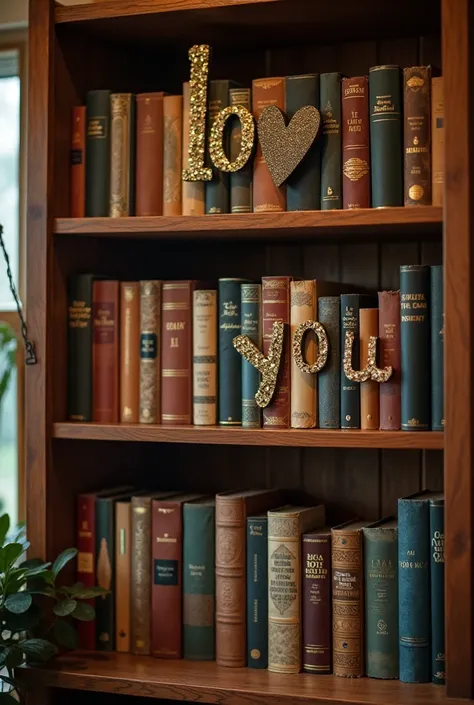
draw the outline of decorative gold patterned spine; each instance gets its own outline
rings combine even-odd
[[[163,164],[163,215],[172,216],[182,215],[182,181],[181,177],[182,165],[182,142],[183,120],[183,96],[179,95],[163,97],[164,137]]]
[[[300,371],[292,355],[291,362],[291,383],[290,387],[291,399],[291,428],[314,428],[317,424],[317,375]],[[292,341],[297,326],[305,322],[316,320],[316,280],[302,280],[290,282],[290,324]],[[317,346],[314,334],[307,332],[303,341],[304,349],[304,360],[309,364],[314,364],[317,354]]]
[[[151,599],[151,496],[133,497],[131,505],[131,559],[132,563],[131,602],[131,651],[135,654],[149,655],[151,646],[151,623],[150,619]]]
[[[140,281],[140,423],[159,424],[160,414],[160,371],[161,349],[160,341],[161,335],[161,282],[154,280]]]
[[[217,365],[217,290],[195,290],[193,296],[193,424],[198,425],[216,425]]]
[[[111,94],[111,148],[110,171],[110,198],[109,217],[121,217],[134,215],[134,173],[135,169],[134,162],[134,113],[135,97],[129,93]]]

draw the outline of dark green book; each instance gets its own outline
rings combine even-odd
[[[322,124],[321,131],[321,210],[338,209],[342,208],[342,146],[341,123],[341,73],[325,73],[320,75],[320,107]]]
[[[205,210],[206,214],[216,214],[229,213],[229,174],[213,167],[212,166],[213,175],[212,180],[205,183]],[[208,108],[208,136],[217,115],[221,110],[229,105],[229,91],[233,84],[228,80],[212,80],[209,85]],[[229,155],[229,150],[230,144],[228,127],[224,132],[224,143],[226,154]]]
[[[403,98],[400,66],[392,65],[371,67],[369,74],[370,128],[371,182],[372,207],[403,206],[404,202],[403,189]]]
[[[340,296],[330,296],[318,298],[318,321],[324,326],[329,342],[329,350],[327,363],[318,375],[318,410],[319,428],[336,429],[340,428],[341,419],[340,414],[341,352]]]
[[[321,162],[319,132],[317,138],[299,165],[287,180],[287,211],[319,210],[321,201],[320,195],[321,183]],[[286,77],[285,86],[285,93],[286,114],[289,121],[300,108],[310,105],[316,107],[319,111],[320,103],[320,79],[319,74],[306,74],[308,75],[290,76]]]
[[[444,362],[444,315],[443,292],[443,266],[431,266],[431,293],[430,303],[431,325],[431,430],[440,431],[444,430],[444,376],[443,372]]]
[[[215,499],[204,498],[195,502],[185,503],[183,507],[183,658],[193,660],[215,660]]]
[[[432,682],[441,685],[445,683],[446,674],[445,657],[445,600],[444,577],[445,570],[444,551],[444,497],[430,498],[431,574],[431,636],[432,666]]]
[[[265,669],[268,665],[268,524],[267,515],[247,517],[247,663],[249,668]]]
[[[397,518],[390,517],[363,528],[364,542],[365,611],[365,627],[366,673],[369,677],[385,679],[397,679],[399,674],[398,643],[398,538]]]
[[[105,217],[109,215],[110,180],[110,117],[111,113],[110,98],[111,94],[109,90],[95,90],[87,92],[86,109],[87,122],[86,143],[86,204],[85,211],[87,217]]]
[[[252,160],[251,156],[245,166],[241,169],[235,172],[230,173],[230,213],[247,213],[252,212]],[[241,124],[238,117],[234,116],[229,119],[230,127],[230,153],[229,157],[231,162],[235,160],[240,153],[241,137]],[[244,107],[251,113],[252,111],[251,92],[251,88],[232,88],[229,92],[229,105],[238,105]]]
[[[93,274],[81,274],[70,277],[68,284],[68,398],[67,415],[69,421],[92,422],[92,294]]]
[[[425,431],[430,429],[430,400],[431,374],[430,370],[431,348],[430,323],[430,267],[422,265],[407,265],[400,268],[401,342],[401,429],[411,431]]]
[[[235,278],[223,278],[218,281],[219,315],[219,333],[218,392],[219,404],[218,421],[220,425],[242,425],[242,358],[233,345],[233,339],[241,333],[241,284],[247,280]]]
[[[241,311],[242,335],[247,335],[260,350],[262,343],[261,308],[261,284],[241,284]],[[259,428],[262,423],[262,410],[258,405],[255,398],[260,382],[260,372],[242,356],[242,427],[248,427]]]

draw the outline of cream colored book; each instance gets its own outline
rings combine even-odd
[[[193,424],[198,425],[216,425],[217,371],[217,290],[195,290],[193,296]]]
[[[163,156],[163,216],[179,216],[182,212],[182,165],[183,149],[182,145],[183,129],[183,97],[179,95],[172,95],[163,97],[163,119],[164,123]]]
[[[205,186],[204,182],[192,182],[182,181],[182,215],[205,215]],[[182,138],[183,158],[182,157],[183,170],[188,167],[189,126],[190,96],[190,85],[188,81],[183,84],[183,134]]]

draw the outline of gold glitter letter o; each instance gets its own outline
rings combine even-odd
[[[184,160],[186,168],[182,169],[182,180],[187,181],[210,181],[212,177],[212,169],[204,167],[206,127],[207,95],[207,85],[210,49],[208,45],[194,45],[188,53],[191,66],[190,85],[189,130],[188,152],[186,164],[186,155]]]
[[[218,113],[212,127],[210,135],[209,149],[210,157],[215,167],[225,172],[235,172],[243,168],[251,155],[254,143],[255,129],[253,117],[245,107],[237,105],[226,107]],[[223,145],[223,137],[226,122],[231,115],[235,115],[239,118],[241,125],[241,139],[240,152],[237,158],[231,163],[227,157]]]
[[[328,352],[328,339],[324,327],[318,322],[310,320],[298,325],[293,334],[292,351],[294,362],[300,370],[306,373],[310,374],[319,372],[327,362]],[[315,362],[311,365],[304,361],[302,347],[304,335],[308,330],[313,330],[318,338],[318,356]]]

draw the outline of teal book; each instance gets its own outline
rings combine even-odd
[[[81,274],[70,277],[68,284],[68,353],[67,357],[68,371],[68,393],[67,416],[69,421],[92,422],[92,294],[93,274]]]
[[[216,214],[229,213],[230,206],[229,193],[229,173],[221,171],[212,166],[213,175],[211,181],[205,183],[205,210],[206,214]],[[229,90],[234,84],[228,80],[212,80],[209,85],[208,126],[208,136],[218,113],[223,109],[229,105]],[[230,140],[229,139],[229,129],[224,130],[224,143],[226,154],[229,155]],[[209,157],[209,164],[212,164]]]
[[[261,303],[261,285],[252,283],[241,284],[241,319],[242,327],[241,334],[249,337],[260,350],[262,346]],[[262,410],[254,399],[260,383],[260,372],[242,356],[242,427],[259,428],[262,423]]]
[[[242,426],[242,358],[233,345],[233,339],[241,333],[241,284],[247,280],[235,278],[218,279],[219,317],[218,321],[219,329],[218,333],[219,347],[218,376],[218,424],[223,425]]]
[[[268,521],[266,515],[247,517],[247,663],[249,668],[264,669],[268,667]]]
[[[441,685],[445,683],[446,674],[445,657],[445,596],[444,581],[445,571],[444,548],[444,497],[430,498],[430,528],[431,550],[431,634],[432,682]]]
[[[321,127],[321,210],[342,209],[342,144],[341,121],[342,110],[341,103],[341,73],[325,73],[320,75],[320,106],[322,126]]]
[[[245,166],[241,169],[235,172],[230,173],[230,213],[248,213],[252,212],[252,158],[251,156]],[[231,162],[237,158],[241,150],[241,138],[242,132],[240,120],[237,116],[229,117],[230,131],[230,153],[229,157]],[[229,92],[229,105],[234,106],[242,106],[252,113],[251,88],[232,88]]]
[[[215,660],[215,500],[209,497],[190,503],[185,503],[183,509],[183,655],[185,659],[196,660]]]
[[[110,148],[111,94],[109,90],[95,90],[87,92],[86,105],[86,160],[85,209],[86,217],[107,217],[109,213],[110,183],[110,163],[111,157]]]
[[[444,359],[444,316],[443,293],[443,266],[431,266],[431,286],[430,297],[431,329],[431,429],[435,431],[440,431],[444,430],[444,377],[443,373]]]
[[[319,427],[329,429],[339,429],[341,424],[340,411],[341,355],[340,296],[331,296],[329,297],[319,297],[318,302],[318,320],[323,326],[326,332],[329,343],[328,359],[325,366],[318,374],[318,411]]]
[[[390,517],[363,528],[364,546],[365,606],[365,627],[366,673],[369,677],[384,679],[397,679],[399,674],[398,637],[398,537],[397,518]]]

